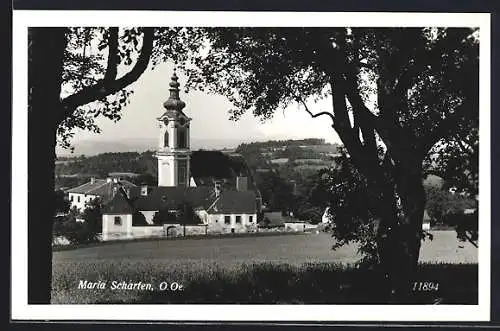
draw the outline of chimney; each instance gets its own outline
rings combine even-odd
[[[107,184],[108,183],[112,182],[112,178],[108,177],[106,180]]]
[[[118,178],[113,178],[113,183],[118,183]]]
[[[214,183],[215,195],[217,199],[220,196],[221,192],[221,186],[222,186],[220,181],[215,181]]]
[[[147,196],[148,194],[148,186],[146,185],[141,185],[141,196]]]
[[[238,176],[236,179],[236,190],[239,191],[247,191],[248,189],[248,178],[243,176]]]
[[[90,184],[94,184],[95,182],[95,177],[91,177],[90,180]]]

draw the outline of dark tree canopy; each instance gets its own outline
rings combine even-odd
[[[450,156],[435,162],[436,172],[454,174],[456,184],[463,184],[464,170],[455,163],[457,152],[465,146],[472,155],[478,143],[473,131],[477,128],[479,112],[479,30],[472,28],[206,28],[187,31],[194,42],[179,59],[182,67],[190,75],[188,86],[226,96],[235,107],[230,110],[231,118],[237,119],[244,113],[249,111],[264,120],[272,117],[276,111],[285,109],[291,104],[298,103],[312,116],[330,121],[346,149],[346,156],[363,184],[357,192],[373,203],[372,215],[357,215],[368,224],[376,224],[377,245],[384,268],[399,284],[398,293],[405,292],[403,283],[415,269],[419,256],[422,221],[425,205],[425,192],[421,181],[428,170],[423,162],[431,157],[430,149],[442,153],[449,151]],[[327,97],[333,106],[329,109],[314,109],[313,102]],[[475,160],[473,154],[465,176],[474,186]]]
[[[29,255],[28,260],[28,278],[29,282],[28,299],[30,303],[50,303],[52,243],[52,217],[54,210],[54,199],[50,199],[42,204],[37,203],[40,196],[44,196],[54,189],[54,168],[56,142],[66,148],[70,148],[70,141],[76,129],[100,132],[94,118],[103,116],[115,121],[120,119],[122,109],[128,102],[132,90],[127,88],[140,77],[148,66],[153,55],[159,52],[165,57],[175,52],[176,28],[155,29],[151,28],[120,28],[116,27],[102,28],[28,28],[28,128],[28,149],[30,164],[28,190],[29,215],[28,228]],[[44,218],[48,222],[39,222]]]

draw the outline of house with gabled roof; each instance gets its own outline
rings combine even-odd
[[[231,233],[257,231],[257,213],[260,209],[261,201],[260,194],[254,184],[248,177],[249,173],[244,161],[236,157],[230,158],[223,153],[212,153],[208,151],[200,151],[193,153],[190,148],[190,125],[191,119],[182,111],[186,104],[180,100],[178,78],[174,72],[170,86],[170,96],[164,104],[166,110],[158,119],[160,130],[156,155],[158,162],[158,187],[122,187],[117,189],[109,202],[104,206],[102,224],[102,239],[106,240],[158,236],[169,236],[217,233]]]
[[[89,182],[83,184],[77,187],[66,190],[65,192],[68,196],[70,204],[70,208],[76,208],[81,211],[85,209],[87,203],[96,198],[99,198],[104,204],[109,202],[114,196],[119,188],[124,188],[126,192],[133,188],[137,187],[136,185],[126,180],[124,180],[118,177],[109,177],[106,179],[91,178]]]

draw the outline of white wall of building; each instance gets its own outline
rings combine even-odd
[[[70,208],[76,207],[78,210],[82,211],[86,208],[86,203],[98,197],[96,195],[84,194],[73,193],[69,193]]]
[[[203,210],[195,211],[200,217],[204,224],[200,225],[186,225],[185,229],[183,225],[179,224],[166,224],[162,226],[132,226],[132,215],[114,214],[107,214],[103,215],[102,224],[102,235],[101,237],[103,241],[112,240],[137,238],[156,237],[182,236],[185,230],[186,235],[201,235],[219,233],[238,233],[253,232],[257,231],[257,214],[209,214]],[[141,211],[142,214],[147,213],[147,217],[154,215],[155,211]],[[115,217],[120,217],[122,224],[115,224]],[[229,224],[225,224],[225,216],[229,216],[230,220]],[[236,216],[241,216],[241,223],[236,223]]]
[[[140,211],[144,216],[147,223],[149,224],[153,224],[153,218],[157,211]]]
[[[104,214],[102,218],[102,240],[106,240],[119,239],[124,237],[127,238],[132,238],[132,214]],[[120,222],[118,225],[114,218],[119,218]]]
[[[168,187],[175,186],[175,177],[176,173],[174,163],[175,165],[175,161],[174,156],[170,155],[166,156],[158,156],[158,186],[166,186]]]
[[[163,226],[133,226],[131,230],[132,235],[134,238],[149,237],[164,237],[165,235],[165,230]]]
[[[286,222],[284,223],[285,227],[285,231],[302,232],[304,232],[306,229],[306,224],[301,222]]]
[[[209,214],[208,217],[208,228],[209,232],[232,233],[230,232],[239,233],[253,231],[257,228],[257,214]],[[239,223],[236,222],[236,216],[241,216],[241,222]],[[226,224],[225,221],[226,216],[229,216],[229,224]]]

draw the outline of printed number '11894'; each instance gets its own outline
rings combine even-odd
[[[438,291],[439,285],[439,283],[429,282],[414,282],[413,285],[413,291]]]

